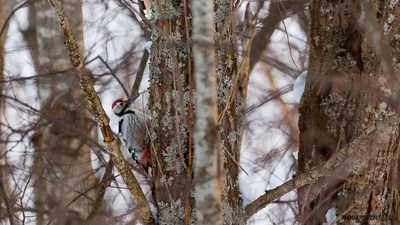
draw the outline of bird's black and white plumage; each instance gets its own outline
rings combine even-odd
[[[115,100],[112,105],[112,109],[115,114],[119,117],[119,130],[118,132],[120,140],[129,152],[134,160],[139,164],[140,164],[147,170],[150,164],[150,142],[146,126],[146,120],[142,113],[138,110],[133,107],[132,103],[137,97],[129,99],[120,98]]]

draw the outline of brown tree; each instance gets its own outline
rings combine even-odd
[[[191,19],[192,10],[197,10],[193,5],[189,7],[190,2],[184,1],[160,1],[160,5],[154,4],[154,13],[150,21],[154,24],[152,38],[153,44],[151,53],[150,72],[150,98],[149,107],[151,111],[151,135],[154,146],[153,156],[154,174],[155,190],[159,214],[159,221],[163,224],[188,224],[195,219],[192,210],[196,197],[193,193],[193,185],[202,180],[193,180],[193,157],[195,149],[193,145],[193,124],[200,105],[196,105],[197,94],[200,90],[196,91],[193,64],[192,42],[198,41],[203,44],[201,36],[191,37],[193,30]],[[238,182],[240,145],[244,126],[245,101],[247,93],[248,67],[248,56],[245,50],[241,64],[238,65],[237,44],[235,37],[235,25],[234,14],[236,5],[232,1],[222,0],[215,3],[215,22],[216,68],[218,100],[218,125],[220,153],[207,157],[217,157],[222,169],[218,173],[222,180],[222,189],[215,192],[222,191],[222,209],[225,224],[242,224],[246,221],[241,201]],[[246,29],[244,50],[249,49],[247,39],[251,39],[251,32]],[[195,64],[204,70],[207,65]],[[218,135],[214,131],[206,134],[214,136]]]
[[[325,220],[325,213],[330,208],[337,208],[337,220],[344,224],[353,224],[357,222],[364,224],[399,224],[398,192],[399,188],[398,177],[398,141],[399,137],[398,116],[399,82],[398,61],[400,44],[398,34],[400,27],[399,18],[400,8],[397,1],[312,1],[310,9],[310,56],[306,90],[301,104],[299,124],[300,132],[300,149],[298,173],[303,173],[335,158],[335,168],[329,171],[314,183],[299,189],[301,224],[322,224]]]

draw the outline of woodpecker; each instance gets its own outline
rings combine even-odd
[[[147,172],[150,165],[150,141],[147,130],[146,125],[148,125],[142,113],[133,107],[132,103],[140,96],[138,95],[129,99],[119,98],[114,101],[112,105],[112,109],[115,114],[119,117],[119,129],[118,134],[121,141],[137,164],[142,165]]]

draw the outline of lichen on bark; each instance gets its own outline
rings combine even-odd
[[[398,117],[392,108],[398,107],[394,97],[398,90],[397,79],[393,80],[392,67],[396,65],[391,59],[400,57],[396,49],[399,45],[394,34],[400,30],[395,16],[400,7],[390,7],[390,3],[378,1],[342,1],[335,3],[330,2],[312,1],[310,9],[310,53],[308,77],[301,107],[299,111],[300,145],[298,173],[304,172],[328,160],[337,150],[364,135],[368,144],[369,153],[357,155],[351,162],[343,164],[341,178],[333,175],[321,178],[315,184],[299,189],[301,214],[303,224],[319,224],[324,222],[326,210],[332,207],[337,208],[339,218],[345,215],[364,215],[363,224],[371,224],[375,221],[365,219],[372,215],[386,215],[389,211],[393,216],[398,214],[397,200],[398,186],[392,182],[397,179],[392,175],[398,173],[397,156],[398,124],[393,122]],[[351,224],[352,220],[342,220],[340,224]],[[356,151],[363,148],[359,146],[352,146]],[[393,220],[387,223],[398,223]],[[341,193],[346,193],[345,199]]]

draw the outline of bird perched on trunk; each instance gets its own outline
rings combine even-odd
[[[132,104],[139,96],[139,94],[129,99],[119,98],[114,101],[112,105],[112,109],[115,114],[119,117],[119,129],[118,133],[121,141],[137,164],[142,165],[147,172],[150,165],[150,139],[146,127],[148,123],[142,112],[134,108]]]

